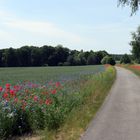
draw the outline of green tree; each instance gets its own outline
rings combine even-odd
[[[3,50],[0,50],[0,66],[1,66],[5,65],[3,63],[3,58],[2,60],[3,56]]]
[[[66,62],[67,58],[69,55],[69,49],[67,48],[65,48],[61,45],[59,45],[55,47],[55,52],[50,56],[49,56],[48,60],[48,64],[51,66],[57,66],[58,64]]]
[[[131,61],[130,57],[126,54],[124,54],[121,58],[120,63],[122,63],[126,64],[131,63]]]
[[[115,65],[116,64],[115,60],[110,56],[108,55],[104,57],[101,61],[102,64],[106,64]]]
[[[99,51],[95,52],[95,53],[98,58],[98,60],[97,64],[101,64],[101,60],[107,55],[110,55],[105,51]]]
[[[87,60],[87,64],[90,65],[96,65],[100,63],[99,57],[98,57],[96,53],[92,53],[88,56]]]
[[[132,33],[132,42],[131,40],[130,44],[132,47],[132,54],[134,58],[134,60],[138,63],[140,63],[140,25],[137,29],[137,31]]]
[[[24,46],[22,47],[17,50],[18,53],[17,56],[18,54],[19,66],[31,66],[31,48],[28,46]]]
[[[48,60],[50,56],[54,54],[55,50],[55,48],[51,46],[44,45],[44,47],[43,45],[40,49],[41,53],[41,64],[44,65],[48,65]]]
[[[140,0],[119,0],[119,5],[124,5],[122,6],[129,5],[131,8],[131,15],[132,15],[139,9],[140,1]]]
[[[80,58],[80,65],[86,65],[87,60],[86,59],[85,54],[82,49],[78,55],[79,60]]]
[[[3,55],[2,58],[3,56],[2,60],[3,58],[4,66],[10,67],[13,67],[18,66],[18,61],[17,57],[16,50],[12,48],[8,48],[10,49],[5,49],[2,55]]]
[[[31,49],[31,65],[34,66],[41,66],[41,53],[40,48],[32,46]]]

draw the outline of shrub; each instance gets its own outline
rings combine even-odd
[[[108,55],[104,57],[101,61],[102,64],[106,64],[115,65],[116,63],[114,59],[110,56],[109,57]]]

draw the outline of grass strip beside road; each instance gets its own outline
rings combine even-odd
[[[64,124],[56,131],[51,131],[45,130],[45,138],[44,136],[43,140],[78,140],[82,135],[88,126],[91,120],[92,120],[108,94],[111,87],[115,80],[116,76],[116,71],[114,67],[110,66],[109,66],[106,71],[96,75],[92,75],[94,76],[89,80],[86,83],[80,91],[83,97],[83,99],[82,104],[81,104],[72,110],[70,114],[68,116]]]
[[[140,69],[137,69],[132,66],[136,66],[140,67],[140,65],[138,64],[134,65],[128,64],[122,64],[118,66],[121,67],[122,67],[127,69],[131,71],[137,75],[140,76]]]

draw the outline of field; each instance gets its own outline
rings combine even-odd
[[[94,108],[86,102],[94,95],[95,101],[98,101],[94,109],[94,111],[90,108],[89,112],[93,112],[88,116],[84,116],[83,120],[86,119],[83,127],[86,127],[86,124],[88,124],[90,119],[102,102],[111,86],[115,78],[115,73],[114,69],[110,66],[78,66],[76,67],[43,67],[21,68],[0,68],[0,93],[1,91],[0,98],[0,139],[10,138],[17,135],[22,135],[28,133],[32,134],[40,130],[44,130],[48,132],[45,134],[47,138],[56,135],[54,133],[65,125],[69,117],[75,118],[79,115],[78,110],[85,107],[84,104],[88,105],[88,106]],[[77,131],[78,137],[80,134],[80,130],[79,133]],[[76,114],[72,117],[71,114]]]
[[[105,70],[104,66],[76,66],[72,67],[33,67],[25,68],[27,67],[19,68],[0,68],[0,85],[5,85],[6,83],[17,84],[17,83],[26,81],[42,83],[43,84],[49,81],[55,82],[57,81],[61,81],[63,82],[68,81],[75,80],[81,77],[81,76],[94,74],[100,72],[104,71]]]

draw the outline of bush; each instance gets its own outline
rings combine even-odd
[[[115,65],[116,63],[114,59],[110,56],[109,57],[108,55],[104,57],[101,61],[102,64],[106,64]]]

